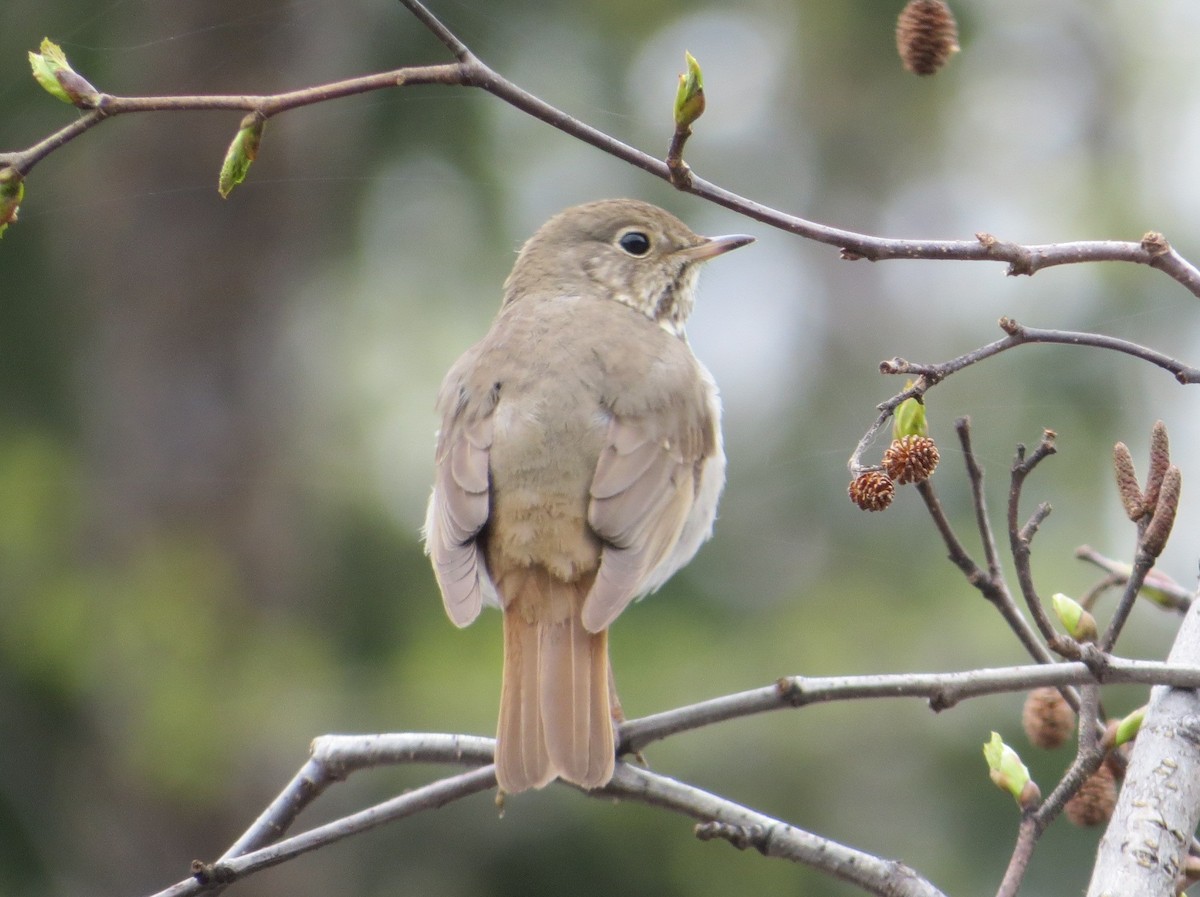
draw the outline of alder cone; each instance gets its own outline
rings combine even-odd
[[[897,49],[906,69],[918,75],[931,75],[938,71],[959,48],[957,37],[957,25],[952,12],[943,0],[910,0],[898,17],[896,31]]]
[[[922,482],[930,477],[940,461],[939,452],[933,440],[927,436],[907,435],[894,441],[884,453],[882,463],[887,474],[900,485]]]
[[[1064,812],[1071,822],[1081,827],[1089,827],[1107,823],[1111,817],[1117,800],[1117,789],[1115,779],[1108,764],[1103,764],[1083,783],[1078,792],[1064,805]]]
[[[1022,725],[1031,743],[1042,749],[1055,749],[1064,744],[1073,731],[1075,724],[1075,714],[1057,688],[1047,686],[1034,689],[1028,693],[1022,712]]]
[[[880,511],[886,509],[892,502],[895,491],[895,484],[887,474],[881,471],[868,471],[853,479],[848,488],[849,497],[861,509],[869,511]]]

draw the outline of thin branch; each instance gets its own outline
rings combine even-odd
[[[853,476],[871,468],[863,463],[862,457],[891,419],[896,408],[910,397],[922,398],[932,387],[958,372],[1016,347],[1031,344],[1054,344],[1082,346],[1120,352],[1150,363],[1171,373],[1180,384],[1187,385],[1200,383],[1200,370],[1147,347],[1122,339],[1092,333],[1031,328],[1003,316],[998,323],[1008,336],[941,363],[919,363],[896,357],[880,362],[880,373],[891,375],[902,375],[917,378],[903,390],[877,407],[879,414],[859,441],[851,455],[847,465]]]
[[[1164,608],[1182,613],[1187,611],[1194,599],[1193,592],[1186,589],[1161,571],[1152,570],[1147,574],[1142,586],[1141,594],[1150,596],[1152,602]],[[1089,546],[1085,545],[1076,549],[1075,556],[1091,563],[1106,571],[1118,586],[1128,582],[1132,569],[1131,565],[1108,558]]]
[[[1012,467],[1007,516],[1011,551],[1019,585],[1027,606],[1043,638],[1052,649],[1061,652],[1065,642],[1056,631],[1047,614],[1037,591],[1030,565],[1030,541],[1038,526],[1051,509],[1043,504],[1024,528],[1018,522],[1020,499],[1025,479],[1041,461],[1055,453],[1055,432],[1046,429],[1035,450],[1027,458],[1025,446],[1018,446],[1017,455]]]
[[[370,90],[424,83],[482,88],[522,112],[676,186],[680,190],[797,236],[840,249],[843,259],[895,260],[911,259],[1007,262],[1009,275],[1031,275],[1043,269],[1066,264],[1113,261],[1147,265],[1167,275],[1200,298],[1200,271],[1177,253],[1160,233],[1148,233],[1138,242],[1102,240],[1024,246],[981,233],[970,240],[922,240],[875,237],[825,225],[778,211],[711,183],[689,172],[686,178],[676,176],[666,162],[630,146],[574,118],[518,87],[481,62],[461,39],[418,0],[401,0],[406,9],[454,55],[458,64],[443,66],[422,66],[340,81],[275,96],[230,98],[195,95],[166,98],[119,98],[102,94],[97,107],[27,150],[0,154],[0,168],[9,167],[24,175],[46,156],[104,120],[125,112],[228,108],[272,114],[291,108]],[[305,95],[306,100],[289,104],[283,98]]]
[[[764,855],[803,864],[822,871],[880,897],[944,897],[944,893],[903,863],[883,859],[800,829],[779,820],[694,787],[628,764],[619,764],[613,780],[606,788],[594,793],[596,797],[617,797],[677,811],[700,821],[695,834],[703,840],[724,839],[742,848],[753,847]]]
[[[835,701],[889,698],[925,698],[935,712],[951,708],[964,700],[998,693],[1021,692],[1043,686],[1078,685],[1084,683],[1117,683],[1168,684],[1185,689],[1200,684],[1200,669],[1169,667],[1161,663],[1110,657],[1099,673],[1083,661],[1054,662],[946,673],[873,675],[841,677],[786,677],[772,685],[712,699],[626,722],[620,728],[620,752],[636,753],[655,741],[717,723],[760,713]]]
[[[474,60],[474,56],[465,44],[447,27],[438,19],[418,0],[399,0],[403,5],[461,62],[466,62]]]
[[[1107,652],[1112,650],[1132,610],[1147,575],[1156,562],[1156,557],[1140,549],[1136,552],[1131,571],[1126,582],[1124,591],[1098,644],[1101,650]]]
[[[999,554],[988,511],[984,486],[984,472],[974,452],[971,437],[969,417],[960,417],[955,423],[972,493],[972,502],[975,512],[976,522],[985,556],[989,578],[994,581],[1000,581],[1002,577]]]
[[[314,742],[312,758],[304,768],[327,767],[320,777],[332,782],[354,770],[389,764],[432,761],[489,765],[439,781],[266,847],[212,864],[195,863],[193,875],[154,897],[179,897],[214,890],[260,870],[348,836],[495,787],[494,769],[490,764],[493,740],[451,735],[406,735],[324,736]],[[624,799],[668,809],[708,824],[715,822],[758,835],[764,855],[808,865],[883,897],[944,897],[942,893],[902,863],[884,860],[795,827],[734,802],[670,778],[623,763],[618,765],[613,779],[605,788],[584,794],[601,800]]]
[[[969,584],[976,588],[985,599],[995,606],[1030,656],[1042,663],[1054,663],[1054,658],[1041,641],[1014,601],[1002,575],[994,577],[985,572],[968,554],[955,533],[930,482],[926,480],[916,486],[949,552],[949,558],[963,573]]]
[[[425,84],[466,85],[471,69],[458,63],[404,68],[272,95],[208,95],[125,97],[101,94],[95,107],[68,125],[25,150],[0,154],[0,168],[9,167],[24,175],[28,174],[40,161],[72,140],[106,120],[124,114],[169,111],[229,110],[257,113],[265,119],[283,112],[344,97],[403,86]]]
[[[366,830],[494,788],[493,739],[478,736],[426,733],[324,736],[314,739],[310,758],[260,817],[215,863],[196,862],[192,876],[153,896],[176,897],[216,891],[243,877]],[[849,677],[790,677],[763,688],[722,697],[624,723],[620,730],[620,752],[630,753],[675,734],[766,711],[790,709],[838,700],[908,697],[924,697],[936,712],[967,699],[1049,685],[1099,683],[1096,672],[1080,661],[932,674],[902,674]],[[835,875],[847,855],[860,865],[867,856],[682,784],[621,763],[613,784],[592,796],[621,796],[682,810],[695,817],[742,824],[748,818],[773,824],[772,839],[785,835],[768,853],[815,865]],[[413,762],[466,764],[479,769],[445,778],[359,812],[280,840],[301,813],[332,784],[361,769]],[[1162,683],[1185,689],[1200,688],[1200,668],[1112,657],[1103,669],[1103,683]],[[669,794],[692,794],[691,803],[677,804],[662,798],[659,790],[646,788],[646,782],[670,783]],[[907,882],[912,874],[896,864],[870,857],[872,863]],[[867,889],[880,894],[935,894],[917,877],[916,891]],[[709,813],[707,801],[721,801],[721,806],[737,811],[732,815]],[[812,857],[824,852],[832,858],[826,866],[813,862]]]
[[[301,812],[320,796],[328,786],[344,779],[353,772],[363,768],[405,762],[446,762],[447,756],[478,765],[491,763],[494,749],[494,740],[477,736],[450,734],[406,733],[401,735],[322,736],[313,741],[310,759],[246,832],[221,856],[220,862],[244,855],[276,841],[289,829]]]
[[[1008,317],[1001,317],[998,325],[1009,335],[958,357],[938,364],[916,364],[897,357],[879,365],[883,373],[913,376],[919,375],[929,377],[937,382],[965,368],[1018,346],[1029,344],[1058,344],[1090,347],[1119,352],[1146,361],[1171,373],[1179,383],[1187,385],[1200,382],[1200,370],[1154,350],[1126,340],[1099,334],[1028,327]]]
[[[1040,835],[1041,831],[1031,812],[1027,812],[1022,815],[1016,843],[1000,885],[996,893],[996,897],[1016,897]]]
[[[194,862],[192,877],[158,893],[153,897],[183,897],[233,882],[241,878],[388,822],[440,807],[457,800],[495,787],[494,766],[487,766],[434,782],[358,812],[242,855],[210,864]]]

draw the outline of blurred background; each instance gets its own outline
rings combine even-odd
[[[417,537],[431,476],[435,391],[444,371],[488,326],[516,248],[553,211],[589,199],[627,195],[662,203],[703,233],[755,232],[760,242],[708,267],[689,335],[724,391],[730,478],[715,538],[659,595],[627,612],[613,630],[613,659],[627,713],[636,716],[767,683],[780,676],[954,670],[1024,662],[1013,636],[951,566],[915,493],[904,488],[887,514],[863,514],[846,501],[846,459],[882,401],[904,386],[877,373],[881,358],[942,361],[1000,337],[996,319],[1118,335],[1200,363],[1197,298],[1153,270],[1117,265],[1068,267],[1012,279],[995,263],[857,262],[686,196],[475,91],[427,86],[351,98],[272,119],[249,179],[223,202],[214,188],[239,113],[130,115],[104,124],[43,161],[28,178],[26,203],[0,248],[0,893],[14,897],[148,894],[184,877],[191,859],[219,856],[303,763],[310,738],[325,732],[493,731],[500,664],[499,615],[459,632],[446,619]],[[1028,243],[1164,233],[1184,255],[1200,261],[1200,84],[1194,68],[1200,9],[1194,2],[955,1],[963,51],[935,78],[902,71],[892,37],[900,0],[600,3],[432,0],[432,8],[491,66],[549,102],[647,152],[665,153],[676,76],[689,49],[703,64],[709,105],[686,156],[699,175],[772,206],[841,227],[894,237],[967,238],[980,231]],[[989,893],[999,881],[1018,825],[1014,803],[990,784],[979,748],[994,728],[1022,752],[1047,791],[1071,752],[1035,753],[1019,730],[1020,695],[981,699],[935,716],[917,700],[820,706],[727,723],[652,746],[651,766],[821,834],[912,865],[949,894]],[[694,840],[687,820],[554,788],[510,800],[503,820],[486,795],[361,836],[257,876],[238,893],[392,895],[858,893],[802,868]],[[25,53],[49,35],[96,86],[114,94],[270,93],[403,65],[446,61],[447,54],[398,3],[385,1],[8,0],[0,30],[0,150],[29,146],[76,115],[34,85]],[[969,413],[998,526],[1014,447],[1054,428],[1060,451],[1028,481],[1025,505],[1054,504],[1034,548],[1043,593],[1081,593],[1097,576],[1071,554],[1083,542],[1124,559],[1134,543],[1111,484],[1111,444],[1128,441],[1142,470],[1151,423],[1164,419],[1185,478],[1184,507],[1162,569],[1192,583],[1200,512],[1190,497],[1200,425],[1193,399],[1168,374],[1123,356],[1034,345],[963,372],[931,393],[928,414],[944,460],[934,482],[968,546],[978,548],[953,420]],[[1098,835],[1060,822],[1044,837],[1023,894],[1083,889]],[[416,768],[357,773],[301,819],[306,826],[379,800],[445,772]],[[1178,621],[1145,604],[1135,612],[1122,652],[1162,658]],[[1110,689],[1105,704],[1116,715],[1143,703],[1145,691]]]

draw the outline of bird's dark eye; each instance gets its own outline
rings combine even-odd
[[[645,233],[638,231],[630,231],[621,235],[617,242],[620,247],[629,254],[636,257],[644,257],[650,250],[651,245],[649,237]]]

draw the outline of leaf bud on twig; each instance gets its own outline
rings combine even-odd
[[[1119,747],[1133,741],[1137,736],[1144,721],[1147,705],[1143,705],[1128,714],[1118,721],[1110,721],[1104,737],[1104,746],[1110,749]]]
[[[689,52],[685,51],[687,71],[679,75],[679,82],[674,105],[674,119],[677,129],[684,130],[689,128],[705,111],[705,101],[702,71],[694,56]]]
[[[989,770],[990,777],[997,787],[1010,793],[1023,810],[1032,810],[1040,801],[1040,791],[1016,751],[1004,743],[999,733],[993,731],[989,742],[984,744],[983,751]]]
[[[257,157],[264,129],[265,120],[252,112],[243,119],[238,131],[228,149],[220,172],[218,188],[221,198],[227,198],[232,189],[244,181],[251,164]]]
[[[1070,635],[1079,642],[1096,642],[1098,635],[1098,628],[1094,617],[1078,602],[1062,593],[1055,593],[1051,598],[1052,605],[1056,614]]]
[[[96,106],[101,95],[88,81],[73,70],[61,48],[47,38],[43,38],[38,52],[30,51],[28,55],[33,75],[36,81],[49,93],[62,101],[81,108],[92,108]]]

